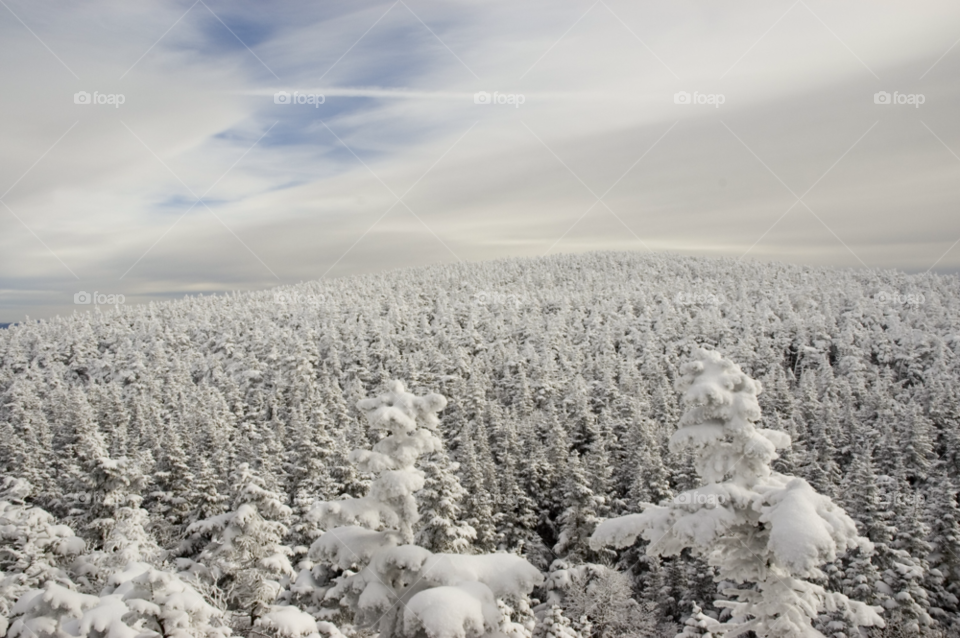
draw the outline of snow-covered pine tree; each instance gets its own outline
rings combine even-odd
[[[655,633],[657,621],[653,608],[656,604],[648,600],[647,609],[643,609],[639,603],[632,598],[632,590],[629,578],[624,574],[609,568],[598,566],[588,581],[579,583],[567,591],[564,601],[566,612],[577,618],[586,618],[589,625],[589,636],[596,638],[645,638]],[[586,629],[586,624],[581,622],[581,628]]]
[[[932,603],[941,624],[956,633],[960,633],[960,509],[957,504],[957,488],[951,477],[940,474],[935,476],[929,500],[930,542],[933,547],[928,559],[932,573],[936,574],[937,579],[932,598]]]
[[[25,380],[13,383],[0,399],[0,468],[9,475],[15,474],[29,483],[38,495],[52,487],[51,469],[52,437],[50,426],[43,409],[43,404],[34,389],[34,382]]]
[[[157,569],[144,563],[131,562],[124,569],[113,574],[99,596],[80,593],[72,589],[69,583],[63,584],[48,579],[41,588],[29,589],[19,598],[11,611],[13,621],[6,635],[10,638],[138,638],[162,636],[173,638],[227,638],[232,632],[220,622],[222,613],[207,602],[201,594],[175,574]]]
[[[927,557],[932,549],[926,538],[929,531],[924,521],[918,496],[903,483],[900,490],[892,492],[894,497],[911,505],[899,508],[901,515],[896,525],[897,533],[887,560],[880,559],[885,568],[882,572],[882,581],[889,589],[883,592],[889,596],[881,603],[887,610],[885,617],[891,630],[910,636],[931,632],[936,624],[929,613],[930,603],[928,591],[929,581]]]
[[[188,533],[201,538],[208,537],[212,539],[201,553],[198,560],[206,568],[217,587],[225,591],[228,605],[240,615],[248,615],[251,623],[263,614],[276,599],[281,590],[280,579],[295,575],[288,557],[292,550],[281,543],[288,530],[284,523],[290,516],[290,509],[282,503],[281,495],[264,487],[262,478],[246,463],[240,465],[231,477],[231,483],[239,488],[231,511],[194,523],[188,529]]]
[[[223,622],[223,613],[212,605],[190,584],[186,582],[177,574],[143,563],[131,562],[124,569],[113,574],[100,595],[101,601],[99,605],[82,616],[79,625],[81,629],[87,628],[86,638],[112,638],[125,635],[140,636],[151,633],[174,638],[227,638],[232,632]]]
[[[599,514],[603,506],[603,496],[595,493],[589,484],[589,479],[579,455],[576,451],[572,451],[567,462],[567,473],[565,481],[564,510],[558,520],[559,538],[553,550],[557,555],[573,562],[592,562],[605,552],[603,548],[591,549],[589,539],[600,521]]]
[[[669,481],[669,474],[664,465],[660,440],[654,432],[654,424],[647,420],[638,420],[631,427],[627,446],[633,479],[628,485],[626,493],[627,507],[635,509],[642,503],[657,503],[671,496]]]
[[[563,612],[563,608],[556,604],[552,604],[544,615],[544,618],[538,622],[533,634],[533,638],[581,638],[581,635],[572,627],[570,619],[565,616]]]
[[[0,635],[5,633],[15,602],[28,591],[40,587],[47,582],[56,583],[69,589],[74,587],[66,568],[83,551],[85,544],[68,526],[57,524],[51,515],[42,509],[28,505],[24,500],[30,496],[32,488],[25,480],[6,477],[0,487]]]
[[[316,504],[313,515],[326,531],[311,547],[310,558],[319,562],[313,573],[326,562],[344,571],[325,593],[326,600],[334,600],[349,611],[358,625],[374,625],[382,638],[395,638],[425,634],[435,638],[453,638],[496,634],[504,622],[498,601],[525,601],[533,587],[543,582],[539,571],[517,555],[505,554],[481,555],[435,554],[412,543],[419,514],[415,493],[424,488],[424,473],[414,466],[420,456],[442,450],[442,443],[435,433],[439,421],[437,413],[446,406],[446,398],[436,394],[419,397],[407,392],[401,382],[393,381],[383,395],[357,402],[373,431],[387,434],[370,450],[357,450],[350,456],[362,470],[376,475],[366,496]]]
[[[96,607],[102,602],[98,596],[81,593],[49,579],[41,588],[29,590],[20,597],[12,608],[10,626],[6,633],[6,638],[68,638],[81,635],[80,619],[88,612]],[[122,622],[114,626],[121,630],[113,634],[119,638],[137,638],[134,630],[122,631],[125,626]],[[116,615],[111,615],[110,620],[116,619]]]
[[[482,552],[495,550],[499,538],[497,534],[494,501],[487,480],[488,473],[486,467],[488,459],[481,459],[474,443],[474,436],[477,431],[472,424],[467,424],[461,441],[460,455],[463,480],[462,485],[467,491],[462,502],[466,521],[476,532],[474,547]]]
[[[90,503],[87,516],[93,518],[86,527],[92,540],[92,552],[80,558],[84,567],[74,566],[74,570],[83,586],[90,592],[97,593],[109,577],[132,561],[158,564],[162,557],[162,550],[155,538],[149,531],[150,519],[148,512],[141,507],[143,499],[141,495],[148,483],[138,462],[130,458],[112,459],[105,456],[97,458],[87,479],[90,489],[88,493]]]
[[[477,531],[463,520],[461,503],[466,493],[456,475],[458,464],[451,462],[445,451],[439,449],[427,457],[424,470],[425,476],[424,488],[417,495],[421,517],[418,523],[414,540],[415,544],[436,553],[471,553]]]
[[[692,614],[688,617],[684,623],[682,632],[675,637],[678,638],[713,638],[722,635],[721,633],[714,634],[713,631],[723,631],[718,621],[704,614],[699,606],[694,603]]]
[[[883,621],[874,609],[809,581],[824,576],[818,565],[835,560],[840,553],[869,544],[857,535],[855,523],[828,498],[815,492],[806,481],[773,472],[770,467],[778,449],[791,444],[786,434],[755,427],[761,416],[756,397],[761,385],[715,351],[698,349],[677,382],[686,410],[670,443],[672,450],[689,446],[697,450],[696,468],[705,485],[679,495],[672,503],[648,506],[644,512],[602,522],[592,537],[593,546],[631,546],[640,535],[650,542],[647,553],[671,556],[688,547],[718,569],[717,579],[735,584],[722,593],[731,598],[714,604],[731,609],[723,630],[738,633],[752,631],[759,637],[781,638],[817,636],[811,624],[820,609],[848,608],[862,626],[883,626]]]
[[[161,549],[153,535],[148,532],[149,515],[140,505],[143,499],[138,492],[128,486],[127,490],[117,490],[114,494],[112,517],[105,521],[98,519],[103,537],[102,550],[99,561],[104,571],[103,575],[107,576],[111,571],[124,566],[131,561],[141,561],[155,563],[161,559]],[[136,471],[128,467],[125,471],[129,473]]]
[[[539,609],[541,615],[550,605],[559,605],[571,622],[571,626],[580,634],[594,638],[638,638],[653,635],[657,621],[653,601],[648,601],[648,609],[644,610],[633,597],[630,579],[627,575],[600,564],[574,564],[559,558],[552,565],[544,586],[546,601]]]
[[[158,460],[151,477],[153,485],[145,508],[153,515],[154,522],[153,531],[162,546],[170,546],[181,537],[191,513],[191,491],[195,478],[188,464],[182,441],[177,432],[171,432],[167,437],[162,455]]]
[[[523,489],[519,465],[523,458],[523,450],[517,431],[516,418],[511,411],[504,415],[500,409],[490,411],[493,422],[493,431],[498,433],[497,442],[497,466],[501,501],[504,505],[499,508],[499,526],[501,541],[500,548],[508,551],[521,552],[528,542],[537,536],[535,530],[538,520],[535,503]]]
[[[315,501],[328,499],[337,495],[337,488],[330,474],[331,460],[334,442],[329,432],[330,423],[325,411],[312,396],[311,401],[306,407],[309,413],[304,417],[298,408],[292,409],[289,426],[290,436],[296,443],[291,455],[288,472],[290,477],[289,493],[295,521],[291,529],[293,545],[308,547],[317,536],[317,532],[306,516]]]

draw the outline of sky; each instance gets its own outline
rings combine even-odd
[[[600,250],[638,250],[827,266],[955,273],[960,267],[960,2],[902,2],[552,0],[255,2],[247,0],[36,2],[0,0],[0,137],[0,323],[130,304],[441,263]]]

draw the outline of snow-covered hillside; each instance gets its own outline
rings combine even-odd
[[[430,554],[514,552],[547,575],[543,584],[530,581],[495,599],[469,582],[452,594],[478,601],[471,627],[500,612],[516,636],[615,635],[668,635],[668,623],[687,623],[687,635],[699,635],[722,610],[715,608],[714,568],[687,550],[676,556],[644,556],[645,541],[618,549],[589,542],[598,523],[692,491],[701,484],[693,452],[667,447],[683,413],[675,382],[696,347],[715,348],[763,385],[757,398],[765,428],[788,434],[794,443],[771,463],[777,472],[801,477],[845,510],[875,547],[872,555],[858,549],[826,566],[817,585],[887,609],[897,631],[960,631],[960,516],[956,501],[960,454],[960,281],[957,277],[864,270],[829,270],[672,256],[604,253],[444,266],[288,286],[269,291],[119,308],[9,327],[0,334],[0,464],[8,480],[0,497],[4,548],[20,558],[0,560],[7,577],[0,586],[0,613],[9,618],[41,617],[57,605],[76,609],[77,622],[110,604],[136,611],[147,628],[172,592],[192,603],[190,625],[211,635],[224,631],[230,612],[243,608],[255,630],[287,636],[330,635],[350,624],[326,611],[315,591],[330,575],[320,559],[335,550],[308,550],[324,528],[313,504],[377,493],[377,472],[390,470],[350,451],[370,449],[381,437],[356,406],[398,378],[416,395],[440,394],[447,398],[436,429],[443,446],[424,448],[417,517],[404,505],[402,542],[413,540]],[[379,576],[416,573],[410,562],[430,558],[407,552],[377,566]],[[15,612],[13,601],[52,574],[54,584]],[[817,627],[829,636],[849,631],[843,620],[824,612]],[[255,548],[225,547],[224,537],[256,539]],[[43,547],[17,545],[17,534],[50,539]],[[23,562],[41,564],[44,576],[19,576]],[[70,571],[78,555],[93,566],[83,578]],[[102,576],[132,556],[140,567]],[[417,594],[424,609],[445,585]],[[524,596],[539,597],[536,626]],[[209,585],[229,571],[231,589]],[[134,581],[154,584],[128,595]]]

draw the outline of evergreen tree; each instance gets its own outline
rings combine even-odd
[[[722,593],[733,599],[716,603],[732,612],[723,629],[740,633],[751,631],[762,637],[809,636],[819,609],[849,609],[860,625],[884,625],[876,611],[839,593],[829,592],[807,579],[823,578],[819,564],[836,560],[838,553],[866,544],[857,534],[854,522],[828,498],[816,493],[804,480],[774,473],[769,466],[778,449],[791,443],[783,433],[755,427],[761,416],[756,398],[761,386],[717,352],[700,349],[682,369],[683,377],[678,383],[686,409],[670,446],[693,446],[698,450],[697,471],[706,483],[696,490],[679,495],[673,503],[649,507],[642,513],[606,521],[598,527],[591,541],[593,548],[611,544],[621,547],[632,545],[640,534],[649,541],[648,554],[673,555],[687,548],[704,555],[718,570],[718,580],[730,582]]]
[[[281,543],[288,530],[284,524],[291,513],[279,494],[265,488],[261,477],[247,464],[241,464],[231,477],[231,483],[239,487],[231,511],[191,524],[187,533],[213,537],[199,557],[200,562],[207,568],[216,587],[223,590],[230,608],[248,616],[251,624],[264,614],[280,593],[282,577],[295,575],[288,557],[292,551]]]
[[[589,539],[600,521],[599,512],[603,506],[603,497],[596,495],[589,485],[589,479],[577,453],[571,452],[567,464],[567,476],[565,484],[564,510],[558,521],[559,538],[552,551],[569,561],[591,562],[602,553],[590,548]]]
[[[685,621],[683,625],[683,631],[675,637],[677,638],[713,638],[722,634],[723,630],[719,622],[703,613],[700,607],[695,604],[693,608],[692,613]]]
[[[477,455],[472,436],[468,434],[462,438],[460,457],[463,470],[462,483],[466,491],[463,503],[465,522],[476,531],[475,546],[481,552],[493,551],[496,547],[499,539],[497,531],[493,496],[488,489],[481,462]]]
[[[560,606],[555,604],[550,606],[544,617],[537,625],[533,633],[533,638],[581,638],[580,634],[572,628],[570,620],[564,615],[563,610]]]
[[[325,589],[324,599],[336,601],[354,613],[354,623],[376,626],[381,638],[392,638],[422,632],[434,638],[454,638],[466,635],[493,635],[501,630],[501,605],[510,599],[524,603],[533,587],[543,582],[539,571],[518,556],[509,554],[479,555],[436,554],[411,544],[420,515],[416,495],[425,485],[424,473],[415,466],[419,457],[444,449],[437,435],[438,412],[446,406],[446,398],[435,394],[419,397],[407,392],[401,382],[393,381],[385,394],[358,403],[373,431],[388,433],[369,450],[357,450],[350,456],[363,470],[376,474],[367,496],[318,503],[313,514],[326,531],[311,547],[310,558],[344,570],[333,586]],[[309,573],[315,583],[318,575],[316,567]]]
[[[198,503],[191,499],[190,491],[195,479],[187,460],[187,456],[178,433],[173,433],[168,437],[167,446],[157,463],[152,474],[153,489],[144,508],[153,513],[158,524],[154,529],[159,538],[161,545],[168,546],[179,540],[189,520],[193,506]]]
[[[15,604],[24,594],[49,582],[71,589],[75,588],[67,569],[75,558],[83,551],[85,544],[69,527],[57,524],[50,514],[39,508],[28,505],[24,500],[30,497],[32,487],[25,481],[7,476],[0,486],[0,574],[0,633],[6,632]]]
[[[926,540],[929,531],[924,522],[919,500],[904,484],[898,495],[901,501],[912,505],[902,508],[903,515],[899,519],[890,557],[882,574],[883,580],[893,595],[885,600],[883,604],[887,609],[886,618],[888,625],[908,635],[919,635],[932,629],[935,623],[929,613],[930,603],[926,587],[929,583],[927,558],[932,548]]]
[[[325,412],[320,405],[307,406],[311,413],[309,421],[304,423],[298,408],[293,409],[290,418],[290,429],[292,438],[298,442],[291,452],[293,457],[289,467],[289,491],[295,522],[291,528],[292,542],[294,546],[308,547],[320,533],[309,520],[307,514],[316,500],[326,500],[334,497],[340,492],[331,474],[333,459],[334,442],[329,433],[330,422]]]
[[[459,465],[451,462],[445,451],[437,450],[427,457],[424,470],[425,476],[423,489],[418,493],[419,510],[421,514],[414,540],[415,544],[436,553],[471,553],[473,541],[476,537],[476,531],[463,520],[461,504],[466,492],[455,475]]]
[[[928,558],[931,574],[934,580],[931,603],[932,611],[937,609],[937,618],[941,624],[953,631],[960,630],[960,567],[960,509],[957,505],[957,489],[952,479],[948,476],[939,475],[932,486],[929,502],[930,551]]]

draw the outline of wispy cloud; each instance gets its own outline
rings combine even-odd
[[[948,270],[960,269],[960,222],[955,215],[960,164],[948,149],[960,149],[956,76],[960,68],[960,5],[936,3],[901,8],[864,2],[693,5],[604,2],[353,2],[298,6],[279,15],[256,3],[197,2],[87,3],[49,12],[32,3],[7,1],[0,27],[7,90],[0,102],[0,193],[0,322],[72,311],[72,294],[81,288],[123,292],[130,301],[273,284],[435,262],[599,249],[646,249],[826,264]],[[878,93],[925,96],[922,105],[874,103]]]

